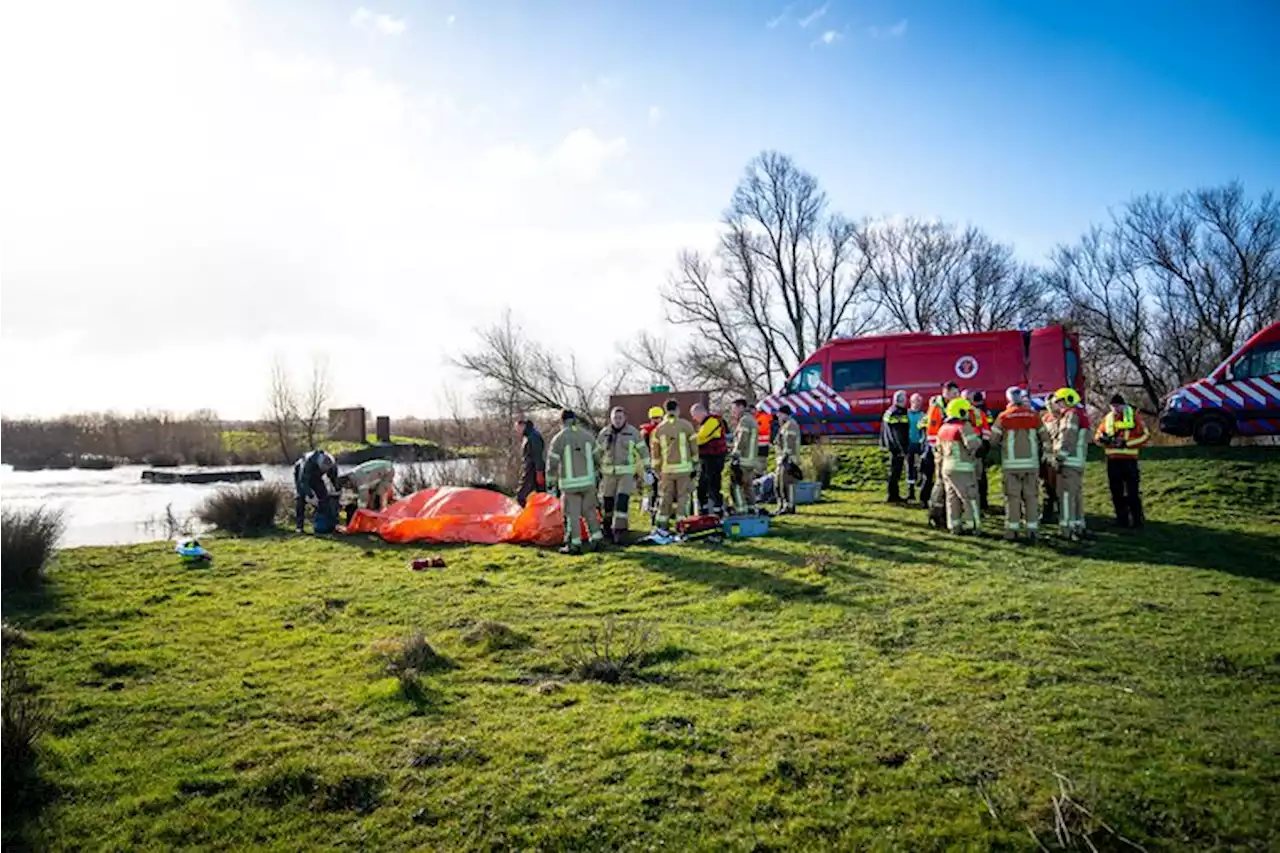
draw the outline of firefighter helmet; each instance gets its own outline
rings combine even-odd
[[[947,405],[946,410],[946,414],[948,418],[962,419],[967,418],[972,409],[972,405],[969,400],[959,397],[950,401]]]
[[[1064,403],[1067,407],[1074,407],[1080,404],[1081,400],[1079,393],[1075,389],[1068,387],[1064,387],[1057,390],[1053,396],[1053,400]]]
[[[664,415],[664,410],[658,406],[653,406],[648,411],[648,418],[662,418]]]

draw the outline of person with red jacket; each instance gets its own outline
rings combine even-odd
[[[997,417],[990,433],[992,441],[1000,446],[1006,514],[1006,539],[1017,539],[1024,526],[1027,540],[1035,542],[1039,528],[1039,469],[1050,443],[1049,435],[1041,419],[1028,405],[1026,392],[1022,388],[1015,386],[1006,390],[1008,405]]]
[[[1117,393],[1110,400],[1110,409],[1095,432],[1095,441],[1105,449],[1108,478],[1118,527],[1139,530],[1143,527],[1145,519],[1139,488],[1139,476],[1138,459],[1141,446],[1149,441],[1150,435],[1137,411],[1127,403],[1122,395]]]
[[[728,444],[723,417],[710,411],[700,403],[694,403],[689,411],[697,429],[696,439],[700,463],[697,491],[698,504],[703,514],[723,514],[722,481],[728,449]]]
[[[920,463],[921,483],[920,504],[930,509],[932,514],[937,514],[945,505],[946,500],[935,452],[939,433],[946,419],[946,407],[950,401],[961,396],[958,384],[952,380],[942,383],[941,393],[931,399],[925,417],[924,423],[926,443],[925,452]]]

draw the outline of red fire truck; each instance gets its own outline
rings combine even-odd
[[[964,389],[983,390],[989,409],[1003,409],[1006,388],[1016,385],[1026,388],[1033,397],[1041,398],[1066,385],[1084,393],[1077,334],[1058,324],[1028,331],[1010,330],[950,335],[912,333],[837,339],[824,344],[798,368],[781,390],[759,402],[757,409],[770,419],[781,405],[789,404],[804,436],[864,436],[878,433],[883,412],[890,405],[894,391],[918,392],[927,399],[938,392],[943,381],[954,380]]]

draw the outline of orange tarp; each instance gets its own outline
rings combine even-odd
[[[517,543],[547,545],[563,543],[563,515],[559,501],[546,494],[532,494],[523,510],[517,501],[492,490],[454,487],[440,487],[417,492],[398,501],[383,511],[358,510],[345,530],[349,533],[373,533],[390,542],[468,543],[477,544]]]

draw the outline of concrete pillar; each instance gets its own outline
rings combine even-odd
[[[389,416],[377,416],[376,421],[376,439],[378,443],[390,443],[391,439],[391,429]]]

